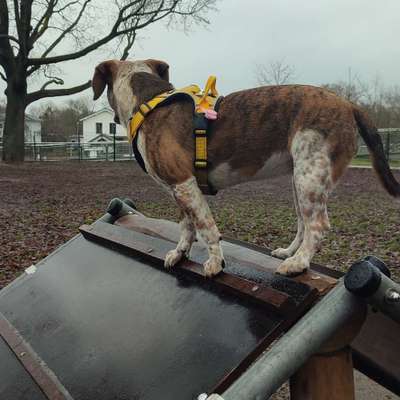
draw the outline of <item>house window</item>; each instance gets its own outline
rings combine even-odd
[[[96,123],[96,134],[101,134],[103,133],[102,124],[103,123]]]
[[[109,126],[109,132],[111,135],[115,135],[116,133],[116,124],[114,123],[110,123]]]

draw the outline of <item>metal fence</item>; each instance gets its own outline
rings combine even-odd
[[[77,142],[59,142],[25,143],[25,161],[52,161],[75,160],[103,160],[107,161],[135,159],[129,141],[116,141],[112,142],[81,143]],[[379,129],[387,159],[391,161],[400,161],[400,128],[396,129],[391,128],[389,129]],[[368,158],[368,149],[360,136],[357,157],[360,158]],[[0,143],[0,160],[2,152],[2,143]]]
[[[400,128],[386,128],[384,129],[380,129],[378,130],[382,140],[386,157],[390,161],[395,161],[400,160]],[[357,157],[362,158],[367,158],[369,153],[367,147],[361,137],[359,139],[359,143]]]
[[[53,161],[76,160],[95,160],[114,161],[134,159],[131,144],[127,141],[117,141],[114,143],[98,143],[59,142],[25,143],[25,161]],[[0,142],[0,158],[1,160],[2,147]]]

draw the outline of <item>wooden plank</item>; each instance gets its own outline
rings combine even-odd
[[[84,225],[80,227],[80,231],[86,239],[98,242],[109,247],[118,249],[143,258],[152,262],[157,266],[163,268],[165,256],[168,251],[174,248],[173,245],[156,238],[144,240],[138,240],[138,234],[135,238],[134,232],[124,230],[122,233],[112,225],[102,223],[98,223],[94,225]],[[293,311],[295,307],[295,303],[288,295],[284,293],[266,286],[258,285],[246,279],[223,272],[217,276],[210,280],[210,284],[214,285],[225,291],[228,291],[234,294],[260,303],[268,309],[282,315],[286,315]],[[195,262],[188,260],[182,260],[173,270],[188,273],[195,278],[205,279],[203,266]]]
[[[4,316],[1,312],[0,314],[0,337],[2,337],[16,357],[38,386],[45,395],[48,400],[73,400],[71,396],[51,370],[50,370],[19,333]]]
[[[267,270],[274,273],[283,260],[270,256],[270,250],[232,239],[224,237],[224,239],[221,243],[223,250],[225,256],[244,264],[263,271]],[[115,223],[116,225],[152,236],[161,238],[177,244],[180,235],[179,226],[174,222],[146,217],[140,214],[131,214],[119,218]],[[333,277],[324,274],[316,270],[311,270],[292,279],[297,282],[303,283],[313,288],[317,289],[320,295],[324,295],[335,286],[337,280]],[[253,251],[243,252],[243,246]],[[195,243],[194,250],[197,247]]]

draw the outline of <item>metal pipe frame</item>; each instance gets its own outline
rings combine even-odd
[[[395,321],[400,323],[400,285],[394,282],[385,275],[381,274],[382,278],[381,283],[378,290],[370,297],[366,299],[367,302]]]
[[[328,294],[314,307],[290,330],[280,339],[276,342],[270,350],[262,355],[241,377],[220,396],[214,394],[210,396],[208,400],[263,400],[269,397],[313,355],[317,353],[321,348],[334,334],[348,323],[354,315],[365,311],[365,302],[347,291],[341,278],[336,287]]]
[[[373,307],[395,321],[400,323],[400,285],[390,279],[390,272],[386,265],[380,260],[373,256],[369,256],[355,263],[351,266],[344,279],[344,284],[347,290],[363,299]]]

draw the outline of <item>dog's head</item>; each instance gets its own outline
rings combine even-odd
[[[162,61],[149,59],[141,61],[129,61],[111,60],[100,63],[96,68],[92,80],[92,86],[94,94],[94,100],[98,100],[107,86],[107,95],[109,103],[115,114],[115,122],[122,123],[126,128],[133,112],[140,104],[163,92],[170,90],[172,86],[169,82],[169,65]]]

